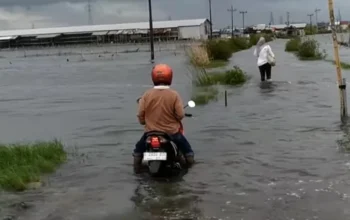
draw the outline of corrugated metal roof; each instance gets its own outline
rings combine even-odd
[[[279,29],[283,29],[289,27],[285,24],[280,24],[278,25],[271,25],[271,28]],[[296,28],[304,28],[308,25],[305,23],[301,23],[297,24],[291,24],[288,26],[292,26]]]
[[[17,38],[19,36],[2,36],[1,38],[0,36],[0,41],[3,40],[9,40]]]
[[[149,22],[141,22],[137,23],[130,23],[114,24],[102,25],[78,26],[64,27],[48,28],[30,29],[12,30],[8,30],[0,31],[0,37],[5,36],[10,36],[14,35],[21,36],[35,35],[50,34],[66,34],[81,33],[85,33],[90,32],[88,33],[103,31],[121,30],[142,29],[149,29]],[[202,24],[208,19],[203,18],[201,19],[175,20],[163,21],[153,21],[153,28],[171,28],[187,26],[198,26]]]
[[[287,27],[287,25],[283,24],[279,24],[281,25],[272,25],[269,27],[277,29],[282,29]]]
[[[96,36],[100,36],[105,35],[109,32],[107,31],[104,31],[100,32],[93,32],[92,35]]]
[[[35,37],[39,39],[46,38],[53,38],[58,36],[61,34],[47,34],[45,35],[39,35]]]
[[[304,28],[308,25],[305,23],[302,23],[298,24],[293,24],[289,25],[292,26],[296,28]]]

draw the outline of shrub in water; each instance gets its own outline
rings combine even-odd
[[[251,47],[251,45],[248,39],[249,38],[241,37],[234,37],[229,40],[229,42],[231,49],[232,52],[236,52],[247,49]]]
[[[225,40],[209,40],[206,44],[207,51],[209,55],[210,59],[215,60],[228,60],[232,55],[232,51],[229,46],[228,42]]]
[[[196,74],[195,81],[194,80],[195,85],[200,86],[208,86],[217,84],[226,85],[238,85],[243,83],[246,82],[247,78],[248,78],[244,71],[239,68],[240,67],[234,66],[233,70],[228,70],[223,73],[209,73],[204,69],[199,70]]]
[[[240,67],[234,66],[235,67],[231,70],[226,71],[224,74],[222,74],[220,83],[226,85],[238,85],[243,83],[246,82],[247,78],[247,77],[244,71],[239,68]]]
[[[208,103],[212,100],[216,100],[219,92],[218,89],[212,86],[208,87],[206,87],[196,88],[196,90],[192,96],[191,99],[192,100],[198,105],[203,105]]]
[[[302,43],[301,44],[297,52],[297,56],[302,60],[315,60],[322,59],[326,56],[325,55],[321,53],[319,48],[319,44],[316,40],[312,39],[308,39],[310,40],[307,40]]]
[[[255,45],[256,45],[258,41],[261,38],[259,37],[264,37],[267,43],[268,42],[269,42],[273,40],[273,35],[271,34],[251,34],[249,39],[250,43],[250,45],[254,46]]]
[[[193,83],[197,86],[208,86],[213,85],[217,83],[213,78],[204,68],[200,68],[195,71],[195,75]]]
[[[286,52],[296,52],[298,51],[301,44],[301,39],[299,38],[295,38],[291,39],[286,42],[285,49]]]
[[[64,150],[62,143],[55,140],[50,142],[40,142],[32,144],[28,144],[0,145],[0,189],[16,190],[18,191],[25,190],[28,184],[32,182],[40,182],[40,174],[53,172],[57,166],[64,162],[66,159],[66,153]]]

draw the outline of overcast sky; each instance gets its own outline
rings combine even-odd
[[[10,29],[31,28],[33,24],[35,28],[59,26],[84,25],[88,24],[88,15],[87,0],[0,0],[0,29]],[[286,22],[286,12],[290,11],[290,21],[309,21],[307,14],[314,13],[316,7],[322,10],[318,14],[318,21],[328,21],[328,5],[326,0],[212,0],[212,11],[214,28],[222,28],[231,24],[230,14],[227,10],[232,4],[237,10],[234,15],[235,20],[234,24],[238,26],[242,26],[242,16],[237,11],[246,11],[245,20],[245,25],[255,24],[268,23],[270,19],[270,13],[273,12],[274,21],[277,25],[283,15],[283,21]],[[147,21],[148,17],[148,0],[91,0],[93,24],[115,23]],[[153,0],[153,15],[155,20],[202,18],[209,17],[209,8],[208,0]],[[350,20],[350,0],[335,0],[335,12],[338,13],[340,7],[343,20]],[[315,15],[313,19],[315,22]]]

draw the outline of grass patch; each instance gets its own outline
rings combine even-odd
[[[210,87],[200,87],[195,88],[195,90],[194,94],[192,94],[191,100],[192,100],[198,105],[203,105],[207,104],[211,101],[213,100],[217,100],[217,95],[218,97],[219,92],[217,88],[213,86],[208,86]]]
[[[299,50],[301,43],[301,39],[299,38],[295,38],[288,40],[285,45],[285,51],[288,52],[297,52]]]
[[[342,70],[343,69],[350,69],[350,64],[348,64],[350,63],[340,62]],[[335,61],[332,62],[335,64]]]
[[[202,66],[203,67],[207,69],[222,67],[226,66],[228,63],[228,61],[222,60],[211,60],[209,64]]]
[[[342,69],[346,69],[346,70],[350,69],[350,64],[349,63],[341,62],[340,63]],[[335,65],[336,64],[334,60],[326,60],[327,62],[331,62]]]
[[[46,142],[40,142],[29,144],[20,144],[0,145],[0,188],[5,190],[20,191],[27,189],[28,184],[34,182],[40,182],[40,177],[42,174],[54,172],[58,166],[66,160],[67,156],[62,143],[56,140],[52,141]]]
[[[225,72],[208,72],[204,69],[200,69],[196,74],[195,80],[194,81],[195,85],[200,87],[203,86],[209,86],[218,84],[225,85],[237,85],[242,84],[246,82],[248,78],[245,72],[235,65],[234,68],[230,70],[226,70]]]
[[[189,57],[190,63],[194,66],[198,67],[202,67],[210,65],[211,62],[210,61],[208,53],[205,47],[206,46],[193,45],[187,50],[186,51],[187,56]]]
[[[191,99],[195,101],[199,105],[203,105],[208,103],[213,100],[217,100],[218,98],[219,91],[216,85],[226,85],[233,86],[240,85],[244,83],[248,80],[248,77],[244,71],[239,68],[236,65],[233,69],[222,72],[207,72],[204,68],[197,70],[196,75],[193,82],[195,86],[193,94]]]

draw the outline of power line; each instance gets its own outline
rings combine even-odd
[[[234,16],[233,15],[236,10],[237,12],[237,9],[234,9],[232,4],[230,9],[228,9],[228,12],[232,13],[231,14],[231,35],[232,39],[234,35],[233,29],[234,31],[233,24],[234,20]]]

